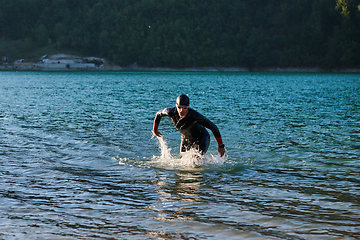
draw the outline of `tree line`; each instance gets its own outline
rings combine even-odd
[[[37,47],[53,44],[59,48],[71,48],[83,53],[106,58],[112,62],[124,66],[136,63],[141,66],[152,67],[259,67],[319,67],[331,69],[338,68],[360,68],[360,0],[182,0],[0,0],[0,37],[7,39],[22,39],[22,51],[26,52]]]

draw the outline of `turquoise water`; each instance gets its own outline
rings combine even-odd
[[[360,75],[353,74],[241,73],[186,73],[142,72],[138,73],[32,72],[0,72],[0,239],[276,239],[360,239]],[[217,154],[216,142],[213,135],[203,168],[194,169],[190,161],[178,159],[180,136],[168,118],[161,120],[159,129],[164,139],[155,138],[151,132],[154,115],[160,109],[174,105],[176,97],[184,92],[189,95],[192,107],[213,121],[220,129],[228,154],[221,159]]]

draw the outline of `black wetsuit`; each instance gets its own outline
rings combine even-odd
[[[181,118],[178,113],[176,107],[171,107],[173,108],[168,108],[158,111],[155,117],[154,123],[159,124],[162,117],[166,116],[170,117],[173,122],[175,127],[180,131],[181,135],[181,142],[180,151],[185,152],[192,148],[199,150],[202,154],[206,153],[209,146],[210,140],[210,136],[208,132],[205,127],[210,129],[213,133],[216,138],[221,137],[220,133],[216,125],[209,120],[205,117],[193,109],[189,108],[186,117]]]

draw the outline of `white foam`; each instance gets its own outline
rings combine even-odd
[[[208,154],[202,155],[197,151],[193,149],[184,153],[182,153],[181,158],[179,155],[175,156],[171,154],[171,148],[168,147],[166,142],[162,137],[157,137],[161,154],[160,156],[153,156],[152,160],[152,164],[154,164],[160,167],[166,168],[177,169],[192,169],[202,167],[217,166],[221,165],[226,161],[225,157],[220,157],[217,153],[217,155]]]

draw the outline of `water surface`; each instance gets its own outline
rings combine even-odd
[[[186,73],[142,72],[138,73],[14,72],[0,72],[0,239],[276,239],[360,239],[360,77],[356,74],[237,73]],[[165,137],[159,141],[151,132],[154,115],[159,109],[174,106],[176,97],[184,92],[189,95],[192,107],[212,120],[220,128],[227,151],[226,158],[217,157],[216,142],[213,136],[204,166],[195,170],[190,163],[179,159],[180,136],[169,119],[163,117],[159,129]]]

